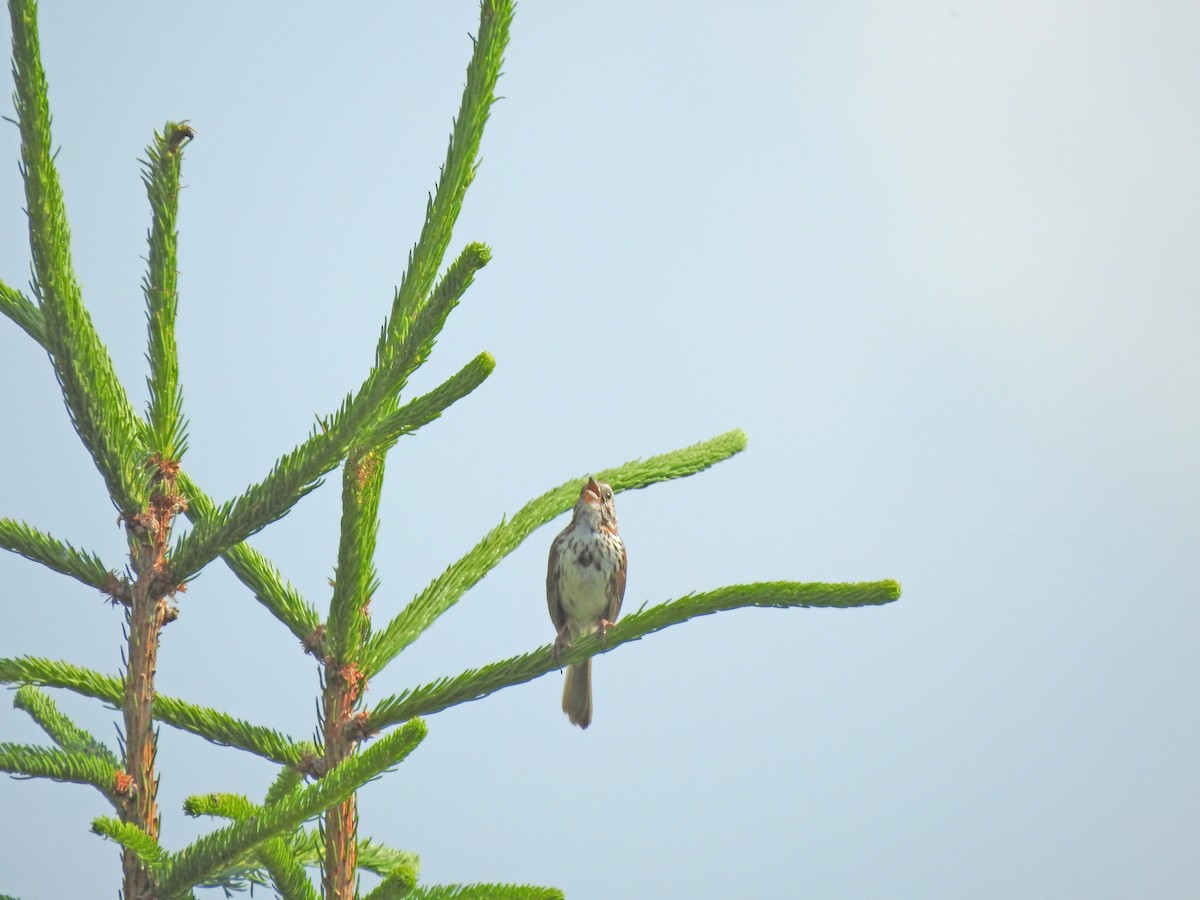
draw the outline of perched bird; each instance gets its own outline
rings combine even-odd
[[[552,542],[549,555],[547,578],[547,599],[550,616],[557,632],[554,648],[555,658],[579,636],[601,631],[601,636],[617,620],[626,586],[627,552],[618,531],[611,486],[589,478],[575,505],[570,523]],[[592,720],[591,658],[568,667],[563,693],[562,708],[572,723],[586,729]]]

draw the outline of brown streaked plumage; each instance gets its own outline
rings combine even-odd
[[[611,486],[589,478],[576,502],[570,523],[553,541],[550,550],[547,575],[547,600],[550,616],[557,631],[554,652],[556,657],[578,636],[604,631],[615,622],[619,614],[626,586],[627,553],[618,532]],[[561,706],[572,723],[586,729],[592,720],[591,663],[590,659],[568,667]]]

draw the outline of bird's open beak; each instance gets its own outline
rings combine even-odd
[[[594,478],[589,477],[587,484],[585,487],[585,492],[593,495],[597,500],[601,500],[601,493],[599,485]]]

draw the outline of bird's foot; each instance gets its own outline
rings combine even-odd
[[[555,662],[559,662],[562,654],[565,650],[569,650],[572,646],[566,626],[558,632],[552,648],[552,655]]]

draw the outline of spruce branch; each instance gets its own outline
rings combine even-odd
[[[0,770],[15,776],[41,777],[63,782],[85,784],[95,787],[114,804],[118,785],[118,769],[105,759],[85,752],[8,743],[0,743]]]
[[[152,878],[156,878],[164,871],[171,855],[159,843],[156,839],[134,824],[125,822],[109,817],[100,817],[92,821],[91,830],[95,833],[116,842],[136,857]]]
[[[106,566],[95,554],[80,550],[68,543],[13,519],[0,518],[0,547],[39,563],[54,571],[67,575],[89,586],[113,596],[121,591],[121,582],[114,570]]]
[[[448,316],[457,306],[468,288],[473,284],[476,273],[490,262],[492,256],[490,247],[478,241],[466,245],[430,291],[418,298],[407,299],[406,287],[413,283],[406,273],[393,299],[392,312],[382,330],[376,353],[376,366],[380,371],[397,367],[410,373],[427,359]],[[413,258],[423,250],[419,243],[410,254],[409,272],[413,269]],[[358,391],[363,396],[374,394],[367,382]],[[403,308],[397,306],[401,301],[405,304]],[[444,254],[444,247],[438,261]]]
[[[334,665],[346,666],[354,663],[368,632],[369,622],[366,609],[379,584],[373,561],[379,524],[378,513],[384,472],[385,450],[352,450],[343,468],[342,509],[338,555],[326,635],[327,650]]]
[[[251,724],[215,710],[163,695],[156,695],[154,707],[154,720],[189,732],[219,745],[239,748],[287,766],[301,766],[316,750],[310,742],[298,742],[272,729]],[[113,706],[120,706],[124,692],[124,680],[63,662],[31,657],[0,659],[0,683],[34,684],[65,689],[100,700]]]
[[[475,273],[491,260],[491,249],[480,243],[470,243],[463,249],[423,303],[415,304],[397,319],[394,312],[382,331],[376,355],[376,367],[354,396],[348,397],[337,414],[321,424],[327,430],[336,427],[352,408],[369,408],[377,410],[376,421],[357,442],[360,447],[389,449],[398,439],[438,417],[450,405],[474,389],[494,369],[494,361],[488,353],[482,353],[455,376],[434,391],[398,409],[398,395],[407,384],[408,377],[428,358],[447,319],[473,281]],[[398,387],[390,392],[383,391],[379,385],[390,372]]]
[[[598,634],[580,637],[556,659],[551,645],[412,689],[382,700],[369,713],[366,725],[373,732],[415,716],[425,716],[461,703],[479,699],[504,688],[527,682],[546,673],[614,649],[620,645],[693,618],[745,607],[785,608],[798,607],[821,607],[844,608],[886,604],[899,598],[901,588],[894,580],[846,584],[771,582],[730,586],[703,593],[689,595],[624,617],[608,630],[603,642]]]
[[[351,434],[354,445],[360,447],[384,446],[434,418],[458,397],[449,394],[435,414],[431,408],[425,418],[397,412],[398,396],[407,384],[407,379],[428,357],[450,314],[457,306],[478,270],[491,260],[490,248],[474,242],[468,245],[450,266],[424,302],[404,314],[400,320],[390,319],[383,329],[376,355],[376,365],[355,393],[348,395],[335,413],[319,422],[322,434]],[[478,357],[472,365],[487,367]]]
[[[21,137],[21,158],[35,280],[34,287],[42,315],[42,337],[52,361],[72,423],[106,484],[110,496],[123,514],[134,515],[143,508],[148,492],[142,462],[144,449],[138,421],[128,398],[115,373],[112,362],[84,306],[71,259],[70,238],[60,181],[54,165],[46,77],[42,66],[34,0],[10,0],[15,108]],[[26,331],[32,334],[28,313],[25,309]]]
[[[0,281],[0,311],[21,328],[40,345],[45,345],[45,332],[43,318],[40,310],[36,304],[22,293]]]
[[[495,361],[490,353],[482,352],[453,376],[434,390],[411,401],[383,418],[362,441],[362,446],[375,448],[390,449],[400,437],[407,435],[440,417],[447,408],[476,389],[494,371]]]
[[[66,751],[81,753],[99,759],[115,770],[121,766],[118,758],[108,747],[61,712],[53,701],[46,693],[31,685],[21,685],[14,694],[13,707],[27,712],[57,745]]]
[[[149,373],[148,450],[160,460],[177,463],[186,449],[185,423],[183,419],[175,329],[178,295],[177,234],[176,230],[183,146],[195,133],[186,123],[168,122],[147,149],[143,178],[151,206],[152,222],[148,235],[148,271],[142,283],[147,307]]]
[[[311,742],[299,742],[273,729],[252,724],[215,710],[170,697],[159,695],[155,704],[155,719],[164,723],[196,735],[216,744],[244,750],[282,765],[299,766],[315,751]]]
[[[195,886],[265,841],[296,829],[305,821],[346,799],[365,783],[401,762],[425,738],[425,724],[415,718],[402,728],[375,743],[360,754],[350,757],[319,782],[301,790],[270,807],[264,807],[258,815],[202,837],[172,856],[158,887],[164,896],[170,896]]]
[[[443,613],[456,603],[466,592],[537,529],[575,504],[582,479],[575,478],[549,491],[527,504],[512,517],[493,529],[470,551],[439,576],[383,629],[376,632],[363,656],[364,669],[369,676],[377,673],[393,658],[416,639]],[[744,449],[747,440],[743,432],[735,430],[692,446],[596,473],[595,477],[605,481],[618,491],[641,488],[662,481],[698,473]]]
[[[321,709],[325,768],[333,771],[354,752],[359,738],[353,726],[356,709],[366,685],[355,662],[369,631],[367,607],[378,583],[373,561],[378,529],[378,513],[386,450],[356,449],[349,454],[343,469],[341,534],[333,594],[325,643],[323,695]],[[325,893],[330,900],[353,897],[357,882],[357,798],[352,794],[322,814],[325,848],[322,870]]]
[[[444,257],[467,190],[474,177],[482,134],[492,106],[514,12],[514,4],[508,0],[485,0],[481,4],[480,23],[458,114],[455,118],[440,179],[427,204],[426,217],[418,241],[411,251],[403,280],[395,295],[388,329],[381,341],[379,357],[386,360],[388,347],[400,344],[396,338],[407,316],[415,311],[429,292]]]
[[[257,811],[258,806],[243,795],[224,793],[208,793],[210,794],[195,795],[184,798],[183,807],[184,814],[191,817],[207,816],[225,818],[237,821],[244,820]]]
[[[30,684],[67,689],[79,694],[100,700],[114,707],[119,705],[123,689],[121,679],[68,663],[35,657],[0,658],[0,683],[21,684]]]
[[[253,850],[253,854],[258,864],[265,870],[276,891],[283,900],[316,900],[316,894],[302,864],[298,861],[288,839],[278,837],[265,841]],[[262,808],[244,796],[229,794],[206,794],[187,798],[184,803],[185,814],[192,816],[215,816],[238,821],[244,821],[258,814]]]

